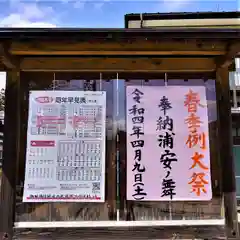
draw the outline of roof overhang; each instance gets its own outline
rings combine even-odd
[[[125,14],[125,27],[128,28],[172,28],[176,27],[181,28],[220,28],[218,27],[225,28],[231,28],[240,29],[240,12],[191,12],[186,13],[151,13],[129,14]]]
[[[11,29],[5,29],[0,29],[0,58],[3,68],[10,69],[18,67],[21,59],[28,57],[54,57],[58,56],[71,57],[126,57],[134,58],[138,57],[165,58],[170,56],[174,58],[179,57],[205,57],[214,57],[218,59],[217,64],[225,67],[231,64],[232,60],[240,53],[239,44],[239,40],[240,34],[238,30],[229,28],[225,29],[220,28],[210,29],[206,28],[202,29],[196,28],[146,29]]]
[[[175,28],[163,29],[137,29],[139,28],[131,29],[120,29],[122,28],[114,29],[94,29],[56,28],[52,29],[48,28],[46,29],[42,28],[38,29],[34,28],[0,28],[0,41],[9,40],[21,40],[25,41],[34,39],[39,41],[43,39],[54,40],[58,39],[59,40],[67,39],[70,40],[95,41],[103,40],[108,41],[130,40],[138,38],[146,38],[158,40],[165,39],[198,39],[196,38],[205,39],[239,39],[240,33],[238,29],[232,28],[225,29],[220,27],[214,29],[210,29],[206,27],[201,29],[197,28],[185,28],[173,27]]]

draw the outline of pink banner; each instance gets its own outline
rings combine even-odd
[[[210,165],[209,142],[208,116],[206,94],[206,89],[202,86],[165,86],[154,87],[148,86],[128,86],[127,89],[127,192],[127,200],[148,201],[209,201],[212,197],[211,176]]]

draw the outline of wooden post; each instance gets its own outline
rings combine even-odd
[[[108,98],[110,99],[107,101],[113,101],[113,112],[111,118],[112,116],[112,139],[108,139],[110,144],[107,155],[109,158],[109,162],[107,170],[108,172],[108,178],[107,185],[108,191],[107,189],[108,194],[108,198],[109,204],[108,203],[109,213],[109,219],[112,220],[117,220],[118,216],[117,211],[117,186],[117,156],[117,150],[116,146],[117,138],[117,117],[118,119],[116,107],[117,102],[115,102],[116,96],[118,93],[116,87],[114,83],[115,80],[111,80],[112,82],[113,99]],[[118,79],[118,74],[117,77]]]
[[[115,84],[116,80],[110,80],[102,79],[98,81],[96,91],[106,91],[107,97],[107,108],[112,105],[112,112],[107,114],[107,129],[109,124],[108,120],[110,120],[111,126],[111,134],[108,133],[108,129],[105,130],[107,131],[106,138],[106,162],[105,191],[105,196],[106,198],[105,203],[108,210],[108,216],[109,220],[117,221],[117,198],[116,200],[117,192],[117,179],[116,152],[116,144],[117,124],[116,102],[115,102],[117,91]],[[113,94],[107,92],[112,90]],[[112,87],[107,87],[108,84]],[[99,82],[102,81],[102,83]]]
[[[238,239],[239,234],[238,229],[237,205],[236,202],[236,192],[235,169],[233,155],[233,147],[232,130],[231,107],[230,99],[229,78],[229,73],[228,68],[218,68],[216,74],[216,80],[217,98],[219,117],[219,127],[218,131],[219,137],[219,143],[221,167],[222,177],[222,187],[224,199],[225,216],[226,226],[226,233],[228,238]]]
[[[18,106],[19,84],[20,86],[19,78],[20,74],[19,71],[13,70],[9,70],[7,73],[6,85],[5,96],[5,106],[4,129],[3,156],[2,176],[2,180],[0,200],[0,239],[12,239],[13,233],[14,216],[15,212],[16,176],[16,165],[18,154],[17,145],[18,147],[18,122],[17,122],[19,110]]]

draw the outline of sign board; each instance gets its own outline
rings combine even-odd
[[[23,202],[105,202],[105,155],[106,101],[106,93],[101,91],[31,91],[29,98],[29,109],[27,139],[26,163]]]
[[[150,201],[204,201],[211,200],[212,195],[210,163],[209,134],[207,104],[205,87],[201,86],[162,86],[158,87],[144,86],[128,86],[126,91],[127,97],[127,194],[127,200]]]

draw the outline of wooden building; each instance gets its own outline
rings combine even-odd
[[[161,13],[143,13],[125,14],[125,28],[148,28],[146,29],[167,28],[207,28],[211,29],[218,28],[223,28],[221,29],[227,28],[240,29],[239,23],[240,11],[233,11],[231,12],[183,12]]]
[[[125,28],[161,29],[169,29],[178,27],[179,28],[206,28],[210,29],[217,28],[227,29],[229,28],[236,29],[240,29],[240,12],[233,11],[235,12],[190,12],[168,13],[143,13],[125,14]],[[236,167],[235,167],[237,190],[237,194],[238,206],[240,203],[240,58],[235,60],[235,69],[230,70],[229,76],[230,86],[230,96],[232,119],[233,149],[234,158]]]
[[[232,151],[232,143],[229,84],[229,69],[234,69],[233,60],[240,52],[239,31],[231,27],[210,29],[206,28],[136,29],[0,29],[0,71],[7,71],[4,131],[3,173],[1,190],[0,231],[3,239],[12,239],[13,235],[20,239],[87,239],[91,238],[108,239],[140,237],[147,239],[170,239],[178,237],[187,238],[201,238],[210,239],[226,235],[234,239],[239,239],[236,206],[236,189]],[[210,133],[213,197],[212,201],[206,202],[163,203],[159,202],[126,202],[126,147],[125,104],[125,86],[134,83],[138,85],[159,85],[159,81],[174,84],[176,79],[192,84],[199,79],[204,87],[212,80],[216,86],[216,105],[217,117],[209,124]],[[22,189],[24,178],[28,105],[28,95],[30,90],[65,89],[66,86],[79,90],[102,90],[107,92],[107,113],[106,196],[106,202],[101,204],[89,203],[22,203]],[[121,86],[123,91],[118,91]]]

